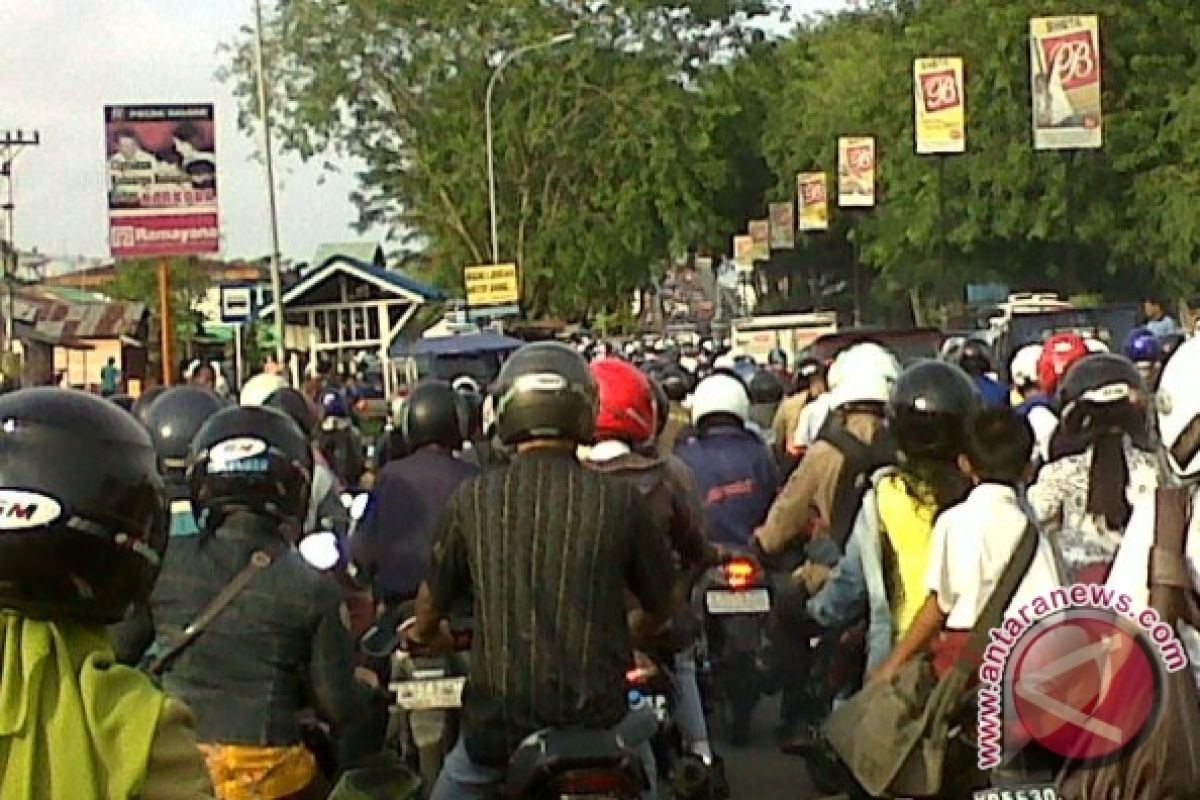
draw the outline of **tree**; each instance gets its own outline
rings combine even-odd
[[[751,35],[746,22],[774,0],[613,0],[478,0],[449,3],[281,1],[267,26],[277,122],[284,146],[309,159],[331,150],[361,159],[360,188],[354,196],[363,226],[378,225],[406,246],[422,249],[424,271],[444,287],[459,288],[462,266],[490,261],[484,133],[484,98],[498,54],[572,30],[577,38],[568,46],[533,52],[507,66],[493,99],[500,257],[520,264],[525,310],[532,316],[554,313],[577,317],[622,304],[649,276],[652,266],[713,229],[711,198],[728,176],[710,141],[711,125],[697,101],[696,77],[717,57],[735,56]],[[243,101],[242,124],[253,124],[252,60],[246,40],[235,47],[230,74]]]
[[[209,290],[211,283],[208,273],[191,258],[174,258],[169,261],[170,285],[170,308],[173,325],[173,341],[176,345],[174,352],[179,356],[178,343],[191,341],[199,321],[194,306]],[[114,278],[104,289],[112,298],[143,303],[150,313],[151,322],[148,349],[156,355],[156,359],[161,364],[161,318],[159,296],[158,261],[119,261]]]

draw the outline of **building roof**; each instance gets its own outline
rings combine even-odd
[[[43,336],[62,342],[92,339],[138,338],[139,329],[146,314],[145,304],[129,301],[109,301],[75,302],[57,297],[49,292],[35,289],[18,290],[14,303],[14,322],[22,323]]]
[[[382,267],[385,266],[385,259],[382,247],[378,243],[366,242],[350,242],[348,243],[324,243],[318,247],[311,263],[314,269],[318,269],[326,264],[332,257],[341,256],[357,261]]]
[[[307,273],[296,283],[284,291],[283,304],[289,308],[304,308],[306,295],[318,294],[322,286],[340,276],[345,276],[375,289],[384,294],[418,303],[433,302],[445,299],[442,292],[415,279],[398,270],[389,269],[338,253],[329,257]],[[274,303],[261,310],[261,316],[268,317],[274,314]]]

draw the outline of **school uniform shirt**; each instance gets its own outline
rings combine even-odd
[[[1093,449],[1089,447],[1086,451],[1050,462],[1041,468],[1035,484],[1028,489],[1028,499],[1036,520],[1043,531],[1055,541],[1070,574],[1063,577],[1072,582],[1085,567],[1111,564],[1120,544],[1123,531],[1109,529],[1102,517],[1086,512],[1090,469]],[[1133,446],[1128,439],[1123,447],[1130,477],[1125,493],[1131,505],[1152,495],[1158,483],[1158,471],[1155,455]]]
[[[963,502],[944,511],[935,523],[926,584],[928,591],[936,595],[940,610],[947,615],[945,629],[963,631],[973,628],[1000,579],[1027,526],[1027,519],[1014,488],[997,484],[986,483],[976,486]],[[1009,604],[1006,614],[1010,614],[1035,598],[1062,585],[1051,543],[1040,533],[1033,561]]]
[[[1154,495],[1152,495],[1136,504],[1108,578],[1107,585],[1117,591],[1129,594],[1134,609],[1143,609],[1149,606],[1149,580],[1150,556],[1155,537],[1156,508]],[[1186,564],[1193,589],[1200,592],[1200,494],[1193,498],[1191,516],[1184,547]],[[1200,634],[1181,622],[1179,636],[1186,649],[1196,682],[1200,688]]]

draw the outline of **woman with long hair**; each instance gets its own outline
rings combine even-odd
[[[1102,583],[1106,578],[1136,501],[1150,495],[1158,484],[1157,460],[1147,445],[1147,417],[1144,407],[1144,388],[1135,364],[1123,356],[1105,353],[1089,356],[1075,364],[1066,375],[1060,390],[1062,433],[1077,443],[1082,450],[1045,465],[1027,494],[1037,520],[1056,542],[1065,568],[1065,578],[1071,582]]]

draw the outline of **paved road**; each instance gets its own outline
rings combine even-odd
[[[775,744],[774,728],[779,718],[777,701],[769,699],[760,704],[755,714],[751,742],[746,748],[735,748],[730,745],[723,731],[717,726],[713,732],[718,751],[724,757],[733,800],[811,800],[819,796],[808,780],[802,759],[781,754]]]

